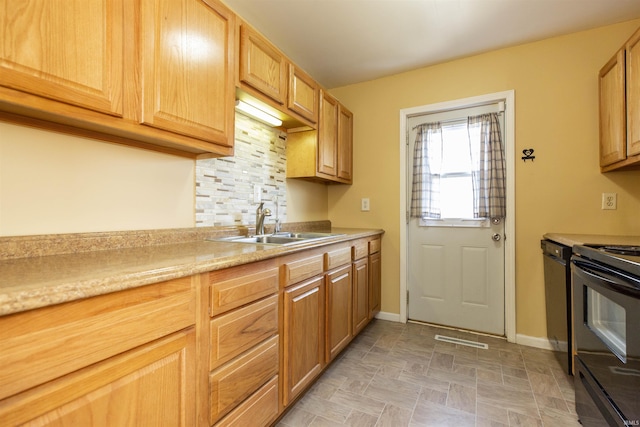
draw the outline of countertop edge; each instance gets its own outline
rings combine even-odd
[[[226,256],[208,256],[206,251],[199,255],[193,246],[202,246],[202,241],[197,241],[131,249],[118,249],[78,254],[54,255],[46,257],[22,258],[18,261],[28,268],[30,260],[34,262],[43,260],[55,264],[56,258],[75,258],[80,260],[84,257],[98,258],[98,264],[102,256],[106,260],[111,256],[128,251],[160,250],[170,253],[174,251],[178,253],[188,247],[190,254],[187,260],[179,260],[180,256],[176,256],[177,262],[160,268],[142,265],[131,268],[123,268],[121,272],[96,273],[96,277],[89,278],[83,277],[53,280],[49,283],[33,284],[26,288],[15,286],[4,289],[0,288],[0,316],[7,315],[74,301],[188,276],[260,261],[343,242],[385,234],[383,229],[355,229],[333,228],[331,232],[341,235],[318,241],[312,241],[289,246],[258,246],[251,252],[246,252],[247,244],[220,242],[207,242],[204,247],[213,250],[224,245]],[[238,253],[233,253],[236,246]]]

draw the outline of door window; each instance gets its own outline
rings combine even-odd
[[[610,299],[590,287],[586,288],[587,311],[586,315],[587,325],[622,361],[626,363],[626,312],[624,308]]]

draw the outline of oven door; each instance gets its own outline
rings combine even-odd
[[[578,410],[583,403],[578,401],[585,395],[581,389],[586,387],[593,400],[601,407],[603,402],[610,402],[606,406],[609,416],[605,416],[611,425],[640,425],[640,282],[635,278],[623,275],[602,265],[574,256],[573,261],[574,310],[575,340],[578,360],[581,366],[580,374],[576,376],[576,406]],[[599,393],[599,399],[594,398],[593,393]]]

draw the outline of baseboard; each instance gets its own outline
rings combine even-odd
[[[400,322],[400,314],[395,313],[383,312],[378,312],[375,316],[376,320],[377,319],[396,322]]]
[[[567,342],[553,342],[547,338],[535,337],[528,336],[520,334],[516,334],[516,344],[523,345],[543,349],[554,351],[562,351],[566,352],[568,348]]]

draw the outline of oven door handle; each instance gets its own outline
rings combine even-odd
[[[599,265],[586,260],[574,258],[572,261],[579,270],[588,276],[600,281],[606,286],[616,291],[631,295],[637,298],[640,297],[640,281],[622,274],[603,267]]]

